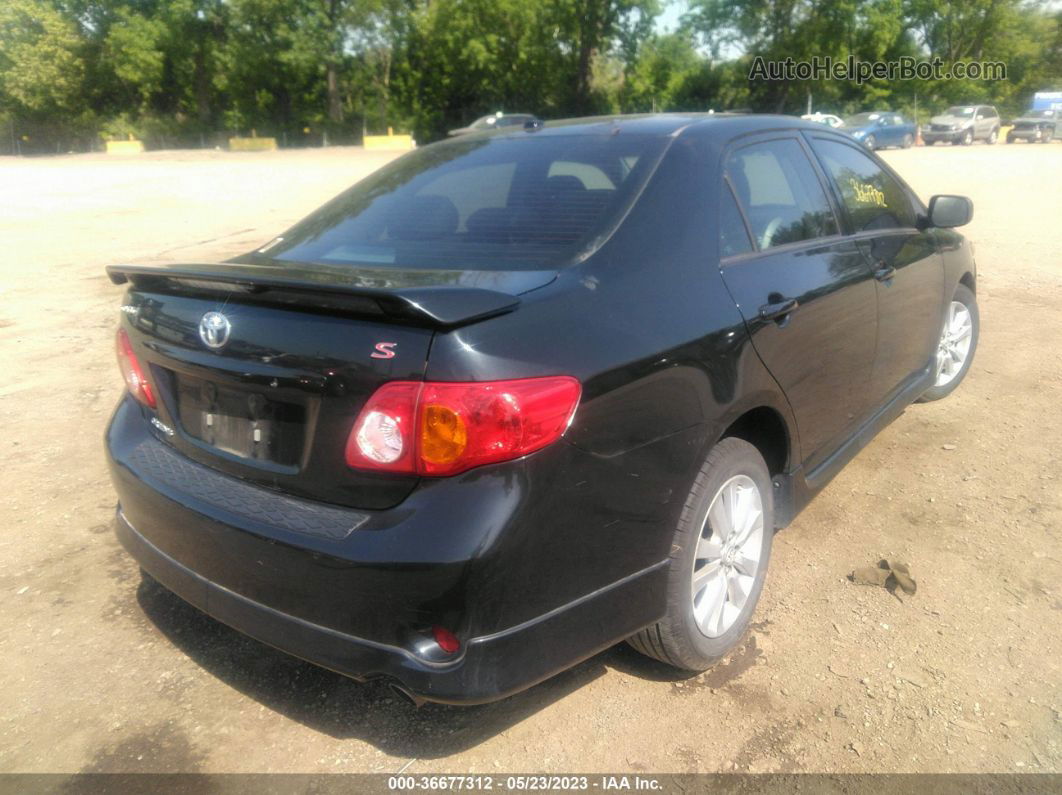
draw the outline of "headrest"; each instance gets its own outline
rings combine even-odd
[[[456,232],[460,218],[458,210],[451,200],[445,197],[436,195],[416,196],[397,210],[388,225],[389,236],[394,239],[411,241],[422,240],[434,240],[449,236]]]

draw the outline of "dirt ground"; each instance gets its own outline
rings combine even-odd
[[[104,278],[104,265],[124,260],[227,257],[261,242],[388,159],[353,149],[256,154],[159,153],[126,160],[95,155],[0,161],[0,422],[3,452],[0,551],[0,771],[284,771],[317,772],[672,771],[1062,771],[1062,161],[1062,145],[977,146],[888,151],[885,156],[925,198],[933,192],[968,193],[977,207],[969,235],[976,243],[982,325],[981,347],[966,383],[947,401],[913,407],[875,440],[777,540],[765,594],[746,644],[728,660],[701,676],[686,679],[620,645],[521,695],[482,708],[410,707],[380,685],[355,683],[245,639],[140,579],[136,565],[119,548],[111,529],[115,498],[103,464],[101,434],[122,386],[112,347],[121,291]],[[907,561],[920,588],[904,598],[846,581],[847,572],[885,557]]]

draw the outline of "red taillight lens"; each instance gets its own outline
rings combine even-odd
[[[356,421],[346,446],[346,461],[350,467],[436,476],[452,475],[481,465],[519,458],[553,443],[566,431],[582,393],[577,379],[560,376],[502,381],[457,383],[431,382],[394,382],[384,385],[368,401]]]
[[[448,654],[454,654],[460,650],[460,641],[454,634],[445,628],[440,626],[433,626],[432,629],[433,638],[442,651]]]
[[[156,408],[156,402],[151,385],[144,376],[144,372],[138,360],[133,351],[132,344],[125,329],[119,328],[116,339],[116,349],[118,362],[127,386],[130,392],[136,399],[152,408]]]

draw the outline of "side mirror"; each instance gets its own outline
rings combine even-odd
[[[965,196],[951,195],[936,195],[931,198],[928,207],[928,225],[932,227],[945,228],[959,227],[968,224],[973,216],[973,202]]]

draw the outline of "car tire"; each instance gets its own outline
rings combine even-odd
[[[994,145],[998,140],[999,130],[997,128],[992,130],[989,136],[986,141],[987,144]]]
[[[628,643],[642,654],[683,670],[704,671],[720,659],[739,643],[747,629],[764,585],[774,531],[772,481],[763,457],[755,447],[742,439],[727,437],[713,447],[697,475],[673,535],[667,585],[665,617],[629,638]],[[758,531],[755,518],[743,531],[740,527],[730,539],[719,538],[730,520],[744,515],[738,506],[753,507],[758,496],[760,508]],[[739,605],[731,595],[745,598]],[[746,517],[755,517],[755,510],[749,510]],[[754,562],[754,573],[746,573]]]
[[[968,130],[963,134],[961,141],[962,145],[967,146],[972,145],[974,141],[974,137],[973,132]]]
[[[1054,130],[1047,130],[1042,137],[1041,140],[1042,143],[1049,143],[1053,140],[1054,134]]]
[[[948,396],[958,387],[968,372],[975,354],[979,338],[979,314],[975,294],[965,285],[960,284],[956,288],[955,292],[946,312],[935,362],[936,366],[936,383],[919,397],[918,402],[931,402]],[[969,319],[969,342],[962,354],[961,362],[944,379],[942,363],[945,359],[945,345],[949,337],[955,339],[960,332],[958,324],[954,322],[956,305],[961,305]],[[949,348],[954,351],[954,343]]]
[[[903,138],[901,145],[903,149],[909,149],[913,144],[913,138],[910,134],[906,134]]]
[[[864,140],[864,144],[868,150],[873,151],[876,149],[876,138],[872,135],[868,135]]]
[[[1016,138],[1015,140],[1014,136],[1008,133],[1007,137],[1006,138],[1006,142],[1007,144],[1011,144],[1015,143]]]

